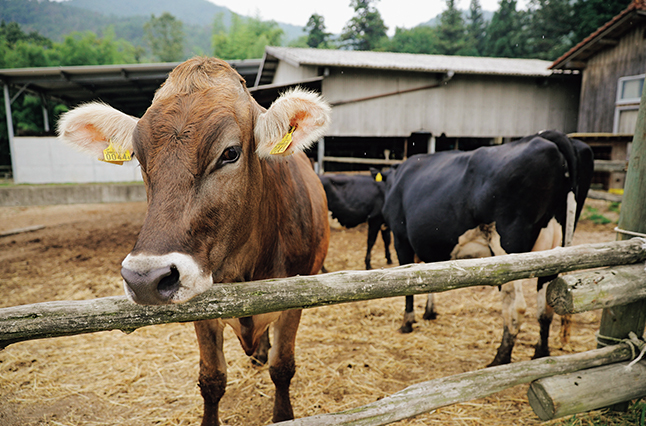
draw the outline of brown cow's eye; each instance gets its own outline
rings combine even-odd
[[[236,162],[239,159],[241,150],[240,147],[234,146],[225,149],[220,158],[220,164],[224,164]]]

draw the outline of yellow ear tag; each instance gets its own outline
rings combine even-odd
[[[291,126],[288,132],[278,144],[276,144],[270,152],[270,154],[275,155],[279,155],[284,153],[292,143],[292,138],[293,134],[297,127],[298,126]]]
[[[109,146],[105,149],[103,151],[104,156],[102,160],[103,161],[114,164],[121,165],[126,161],[131,161],[132,159],[129,150],[117,150],[113,145],[112,140],[110,140]]]
[[[380,182],[384,179],[383,178],[381,173],[377,173],[377,175],[375,176],[375,180],[376,182]]]

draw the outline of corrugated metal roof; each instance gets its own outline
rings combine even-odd
[[[155,92],[179,62],[167,63],[83,66],[42,67],[11,69],[0,69],[0,81],[18,90],[25,90],[65,101],[71,105],[99,99],[125,112],[135,114],[149,106]],[[246,80],[250,87],[256,79],[261,61],[261,59],[228,61]]]
[[[270,55],[295,66],[304,65],[343,67],[380,69],[425,72],[444,72],[452,71],[458,74],[475,74],[521,76],[549,76],[553,73],[548,68],[551,62],[537,59],[522,59],[456,56],[418,54],[383,52],[316,49],[279,47],[266,47],[266,58]]]

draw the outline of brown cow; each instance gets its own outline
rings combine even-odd
[[[318,273],[321,268],[328,249],[329,233],[325,192],[302,150],[322,135],[329,121],[329,107],[318,95],[298,89],[285,93],[266,111],[251,96],[239,74],[225,62],[210,58],[194,58],[178,66],[156,93],[152,104],[140,120],[126,115],[106,105],[94,103],[78,107],[66,114],[59,123],[59,138],[99,156],[111,141],[117,152],[133,151],[140,164],[147,192],[148,210],[136,244],[122,264],[125,291],[129,298],[140,304],[181,303],[205,291],[215,283],[235,282]],[[270,322],[274,324],[274,339],[269,356],[269,371],[276,388],[273,422],[294,418],[289,393],[290,382],[295,372],[294,347],[301,310],[292,310],[237,319],[199,321],[195,323],[200,352],[200,385],[205,405],[202,425],[218,425],[218,405],[226,387],[226,365],[222,349],[225,324],[232,326],[247,355],[267,356],[268,340],[263,345]],[[292,140],[282,155],[272,155],[272,149],[283,142],[288,132]]]

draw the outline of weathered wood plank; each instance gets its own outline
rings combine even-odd
[[[614,160],[594,160],[594,172],[621,172],[625,173],[627,169],[628,165],[628,161]]]
[[[531,382],[540,378],[552,376],[622,361],[631,358],[631,352],[627,345],[623,344],[611,347],[570,355],[542,358],[537,360],[520,362],[465,373],[412,385],[399,392],[371,404],[338,413],[324,414],[280,423],[281,426],[330,426],[334,425],[371,426],[383,425],[416,416],[444,406],[488,396],[513,386]]]
[[[593,199],[598,199],[613,202],[622,202],[623,196],[624,195],[610,193],[605,191],[595,190],[589,190],[587,197]]]
[[[555,312],[561,315],[578,313],[592,310],[624,305],[646,298],[646,272],[642,263],[618,266],[600,270],[588,271],[561,276],[550,283],[547,289],[547,303],[554,308]]]
[[[646,361],[640,361],[628,368],[629,361],[541,379],[531,384],[528,391],[528,398],[530,405],[539,418],[544,421],[583,412],[599,409],[614,404],[646,396]]]
[[[344,157],[340,157],[324,156],[323,159],[324,162],[333,162],[353,164],[383,165],[389,165],[402,164],[403,160],[380,159],[376,158],[366,158]]]
[[[119,329],[127,331],[154,324],[195,321],[201,319],[243,317],[261,313],[319,306],[388,297],[439,292],[472,286],[497,286],[513,280],[556,274],[562,272],[612,265],[640,262],[646,259],[646,251],[638,240],[583,245],[538,252],[425,264],[416,264],[371,271],[344,271],[326,274],[240,283],[217,284],[203,294],[184,304],[160,306],[142,306],[133,304],[122,296],[80,301],[50,302],[0,309],[0,348],[19,341]]]
[[[43,229],[46,227],[43,225],[33,225],[35,226],[31,226],[22,228],[18,228],[5,231],[0,233],[0,237],[5,237],[15,235],[22,233],[32,232]]]

